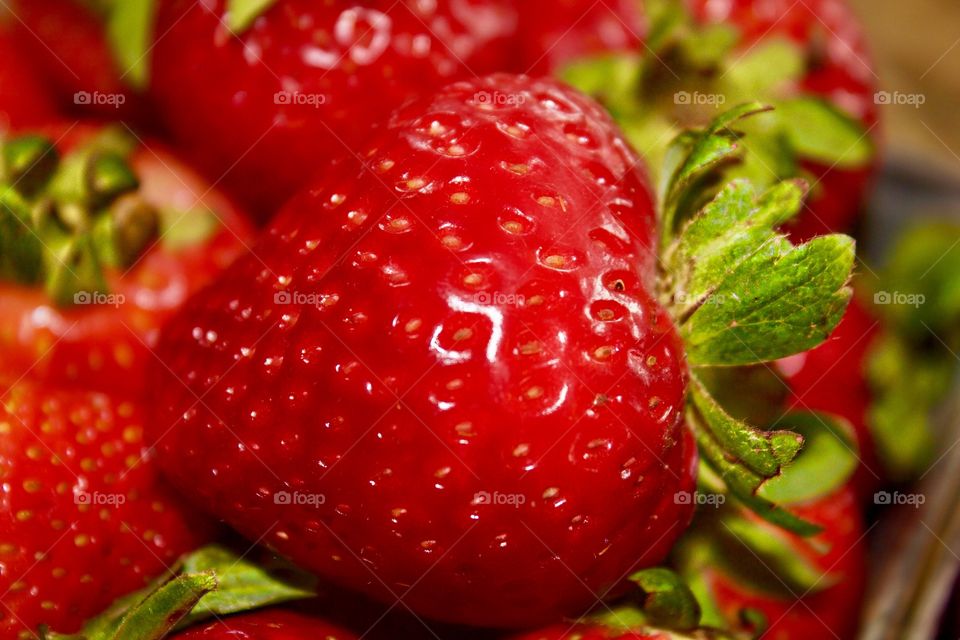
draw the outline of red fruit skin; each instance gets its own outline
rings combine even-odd
[[[158,33],[163,33],[152,55],[152,94],[167,125],[181,145],[211,177],[220,181],[266,220],[316,171],[321,171],[332,158],[360,150],[374,126],[405,100],[433,91],[450,81],[508,67],[517,19],[512,3],[505,0],[460,0],[381,2],[371,0],[331,3],[312,0],[280,0],[239,37],[229,34],[221,20],[225,1],[163,0],[159,6]],[[278,104],[278,92],[298,92],[323,104],[296,104],[290,93],[288,104]]]
[[[6,27],[1,27],[0,32],[0,133],[4,134],[29,126],[49,124],[57,119],[57,113],[52,96],[33,71],[29,62],[20,50],[14,38]]]
[[[810,560],[821,570],[839,579],[838,583],[813,594],[798,594],[794,597],[781,596],[768,592],[758,592],[745,585],[736,582],[715,567],[705,567],[703,573],[722,612],[732,624],[737,624],[739,611],[745,607],[756,608],[766,616],[769,627],[762,636],[762,640],[805,640],[809,638],[836,638],[843,640],[856,637],[865,586],[866,566],[866,545],[864,541],[864,528],[855,491],[849,485],[833,494],[814,502],[791,509],[801,517],[824,527],[824,531],[813,538],[807,539],[789,534],[780,534],[770,525],[772,535],[787,535],[792,541],[797,553]],[[816,546],[825,546],[826,552],[817,552]]]
[[[828,340],[814,349],[779,361],[776,367],[791,389],[787,401],[789,409],[829,413],[845,419],[853,426],[859,447],[860,466],[851,482],[862,499],[870,498],[882,482],[884,474],[868,423],[868,414],[872,401],[872,395],[866,375],[867,360],[870,350],[881,333],[880,321],[872,316],[855,296],[848,307],[843,318]]]
[[[75,0],[12,0],[10,4],[16,18],[12,21],[18,46],[28,54],[32,65],[52,90],[61,109],[83,116],[95,116],[111,120],[147,121],[146,108],[141,97],[129,85],[130,80],[119,68],[105,38],[103,23],[97,15]],[[78,92],[95,93],[112,96],[111,102],[91,100],[86,103],[75,96]]]
[[[141,180],[140,195],[159,208],[174,207],[189,212],[206,208],[214,212],[222,223],[203,243],[172,249],[158,241],[129,270],[107,269],[109,293],[123,295],[123,304],[75,305],[64,307],[54,305],[41,286],[29,286],[0,281],[0,352],[4,353],[0,371],[16,380],[25,375],[54,384],[134,394],[143,392],[144,371],[162,324],[193,293],[209,282],[244,249],[253,232],[243,213],[229,200],[175,156],[154,143],[146,143],[137,148],[129,160]],[[100,130],[93,125],[65,126],[39,130],[57,143],[61,154],[82,143]]]
[[[285,208],[258,245],[171,321],[162,335],[152,388],[159,390],[152,425],[168,477],[249,538],[259,539],[317,573],[391,603],[398,597],[420,615],[451,622],[490,626],[532,626],[582,611],[619,585],[631,569],[660,561],[692,514],[674,495],[692,487],[697,455],[680,419],[686,378],[682,347],[671,322],[644,285],[653,278],[653,214],[649,186],[636,158],[598,105],[553,82],[501,75],[454,85],[395,114],[359,168],[352,157],[331,168]],[[476,97],[497,90],[513,99],[496,105]]]
[[[19,632],[47,624],[57,632],[75,632],[87,618],[100,612],[116,598],[141,587],[171,566],[177,557],[209,539],[212,530],[206,520],[186,509],[161,481],[143,439],[144,410],[138,403],[121,397],[97,393],[63,390],[23,381],[2,385],[4,403],[0,407],[0,469],[4,473],[0,500],[0,612],[0,638],[17,638]]]
[[[238,615],[221,617],[212,622],[198,624],[172,637],[180,640],[359,640],[354,633],[316,616],[311,616],[281,609],[272,608]]]
[[[860,24],[845,0],[806,0],[800,3],[789,0],[687,0],[695,16],[702,21],[732,23],[742,31],[741,48],[749,48],[760,40],[779,37],[789,39],[801,45],[812,58],[810,68],[797,90],[802,93],[821,96],[843,109],[870,131],[869,137],[877,144],[878,109],[874,99],[876,77]],[[851,231],[855,226],[876,162],[859,169],[834,168],[806,160],[801,165],[814,176],[813,193],[803,213],[789,229],[794,240],[801,241],[826,233]]]
[[[617,0],[601,2],[586,0],[527,0],[520,5],[522,32],[519,45],[523,62],[521,70],[531,75],[548,75],[562,70],[565,65],[586,57],[603,54],[638,52],[641,48],[646,29],[641,3],[635,0]]]

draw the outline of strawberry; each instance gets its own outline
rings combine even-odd
[[[0,414],[0,472],[3,480],[0,508],[0,638],[31,637],[41,623],[61,632],[74,632],[86,618],[102,610],[115,599],[165,571],[182,553],[191,549],[211,533],[205,521],[183,507],[159,479],[143,438],[144,410],[137,402],[112,394],[68,390],[21,380],[12,386],[4,384]]]
[[[879,320],[873,317],[859,300],[855,297],[848,307],[843,319],[828,341],[810,351],[784,359],[777,364],[778,370],[789,386],[788,408],[799,410],[820,411],[838,416],[848,421],[854,428],[859,449],[860,465],[853,482],[860,497],[870,497],[880,484],[884,472],[875,448],[869,422],[869,411],[874,397],[867,379],[868,357],[881,331]]]
[[[66,110],[83,115],[97,116],[113,120],[128,119],[145,120],[146,116],[142,98],[131,88],[135,74],[130,65],[120,63],[109,44],[101,18],[106,3],[91,2],[87,3],[80,0],[12,0],[10,8],[14,15],[12,22],[18,47],[29,54],[29,59],[34,62],[38,73],[53,90],[60,105]]]
[[[860,24],[845,0],[809,0],[802,2],[781,0],[687,0],[696,18],[706,23],[722,23],[735,25],[740,33],[737,56],[760,44],[782,38],[795,42],[805,54],[806,66],[796,88],[798,92],[823,97],[860,123],[869,136],[875,137],[874,129],[878,121],[877,105],[874,99],[876,78]],[[852,229],[859,213],[874,165],[870,163],[851,168],[837,167],[834,163],[803,159],[802,168],[813,175],[817,185],[805,215],[798,218],[793,229],[794,237],[805,238],[819,234]]]
[[[0,242],[9,252],[0,263],[0,295],[4,312],[0,317],[0,349],[5,353],[1,369],[16,380],[26,374],[55,383],[134,393],[142,391],[144,366],[161,324],[193,292],[205,284],[238,253],[250,231],[237,208],[170,153],[153,144],[140,142],[124,133],[89,125],[62,125],[7,141],[2,148],[7,161]],[[102,186],[89,187],[96,176],[103,181]]]
[[[553,73],[582,57],[613,52],[636,52],[641,49],[645,26],[640,3],[635,0],[617,0],[610,2],[592,2],[588,0],[529,0],[521,4],[520,71],[534,75]]]
[[[793,508],[803,517],[822,526],[824,531],[811,538],[802,538],[779,530],[766,523],[750,518],[758,535],[781,541],[792,556],[812,564],[815,573],[805,589],[792,584],[789,579],[776,576],[769,567],[745,548],[743,528],[724,529],[709,543],[695,536],[681,544],[679,555],[685,559],[685,573],[696,587],[698,597],[711,604],[706,609],[720,618],[714,622],[738,627],[743,624],[742,611],[753,610],[748,619],[757,620],[756,613],[762,614],[766,628],[761,637],[772,640],[831,637],[842,639],[855,637],[866,577],[866,551],[864,528],[855,491],[848,484],[831,494]],[[720,541],[725,536],[732,547],[723,547]]]
[[[236,640],[243,637],[252,640],[313,640],[320,637],[326,640],[358,640],[359,636],[319,617],[302,614],[282,609],[274,608],[221,618],[193,627],[171,637],[180,640]]]
[[[14,37],[9,33],[9,29],[3,28],[0,32],[0,132],[5,134],[22,127],[47,124],[56,120],[57,116],[53,98],[47,89],[31,69],[28,61],[18,47]]]
[[[659,561],[686,524],[692,508],[674,495],[691,489],[696,456],[681,419],[685,380],[684,353],[670,319],[652,297],[654,224],[650,190],[640,164],[598,106],[556,83],[509,75],[456,84],[395,113],[359,163],[351,156],[329,169],[287,205],[249,256],[240,259],[168,324],[161,340],[151,388],[158,390],[151,428],[168,477],[249,538],[260,540],[313,571],[383,600],[402,598],[415,612],[442,620],[490,626],[530,625],[586,608],[616,588],[629,570]]]
[[[263,217],[270,215],[314,173],[335,156],[358,150],[370,135],[370,128],[406,99],[436,89],[449,81],[503,68],[511,61],[509,40],[517,26],[513,4],[504,0],[470,0],[327,3],[304,0],[275,0],[257,17],[240,26],[225,10],[225,1],[165,0],[159,3],[156,31],[160,35],[152,52],[152,94],[167,124],[182,147],[214,178],[220,179]]]

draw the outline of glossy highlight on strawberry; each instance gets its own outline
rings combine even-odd
[[[403,601],[421,616],[484,626],[528,626],[581,612],[618,591],[630,570],[659,562],[688,522],[693,506],[675,498],[678,491],[692,491],[697,453],[681,419],[686,377],[682,345],[666,312],[653,299],[655,223],[649,185],[638,160],[597,104],[552,81],[496,75],[454,85],[396,112],[361,158],[345,157],[288,204],[255,248],[191,301],[163,332],[151,387],[159,391],[150,429],[167,475],[233,527],[324,576],[388,602]]]

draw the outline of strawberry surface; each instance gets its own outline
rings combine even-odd
[[[643,18],[641,2],[634,0],[621,0],[598,2],[587,0],[527,0],[520,5],[521,19],[521,35],[519,42],[522,63],[517,70],[533,75],[549,74],[562,69],[565,65],[587,56],[617,52],[635,52],[641,49],[646,26]]]
[[[171,637],[180,640],[314,640],[320,638],[324,640],[358,640],[358,635],[316,616],[311,616],[281,609],[269,609],[233,616],[226,616],[211,622],[197,625]]]
[[[254,249],[188,305],[163,331],[152,386],[157,392],[151,430],[169,478],[251,539],[260,539],[307,568],[392,603],[399,597],[417,613],[443,620],[489,626],[533,625],[586,609],[617,589],[630,570],[660,561],[687,523],[692,507],[675,499],[676,492],[692,490],[696,454],[682,424],[685,373],[683,349],[670,319],[652,298],[654,213],[642,165],[597,105],[553,81],[498,75],[453,85],[397,112],[358,162],[352,155],[330,168],[287,206]],[[485,100],[497,91],[505,100]]]
[[[29,61],[18,47],[16,40],[6,27],[0,30],[0,132],[6,133],[24,127],[47,124],[57,119],[57,113],[51,93],[30,67]]]
[[[243,249],[251,231],[240,209],[175,156],[154,143],[137,142],[128,160],[139,182],[135,193],[172,223],[147,240],[141,253],[125,264],[104,268],[104,283],[94,291],[83,291],[58,304],[40,283],[0,280],[0,348],[5,356],[0,368],[15,379],[25,375],[48,381],[94,389],[141,393],[144,369],[161,324],[195,291],[207,283]],[[57,147],[62,156],[104,134],[100,126],[82,125],[49,127],[41,130]],[[53,259],[54,266],[69,262]],[[69,271],[81,272],[75,264]]]
[[[143,586],[174,563],[178,556],[204,541],[211,533],[206,520],[184,508],[159,478],[143,439],[144,409],[137,403],[116,395],[65,390],[24,381],[4,385],[0,415],[0,472],[3,482],[0,494],[0,638],[31,637],[41,623],[59,632],[71,632],[118,597]]]
[[[95,4],[72,0],[11,0],[9,8],[15,17],[11,20],[19,49],[28,53],[35,71],[52,91],[62,109],[75,113],[111,119],[134,119],[145,122],[146,112],[142,99],[132,88],[132,76],[117,61],[108,44],[104,26],[98,13],[89,7]]]
[[[374,126],[402,102],[454,80],[508,67],[512,59],[511,48],[518,21],[512,3],[502,0],[460,0],[383,2],[371,0],[331,3],[308,0],[279,0],[238,36],[224,22],[225,1],[165,0],[158,6],[157,33],[161,34],[152,53],[152,92],[164,119],[176,138],[214,179],[223,179],[226,185],[267,218],[315,172],[321,170],[332,157],[358,152]]]

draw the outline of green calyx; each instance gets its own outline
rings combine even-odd
[[[746,640],[751,636],[732,631],[727,631],[722,628],[727,625],[708,625],[702,615],[700,603],[685,579],[670,569],[658,567],[641,570],[631,575],[628,579],[633,586],[632,590],[623,600],[604,610],[581,620],[584,624],[602,627],[614,633],[638,633],[675,640]]]
[[[113,130],[107,130],[62,158],[51,141],[41,136],[27,135],[2,142],[0,153],[3,164],[0,187],[0,277],[29,285],[42,285],[55,302],[62,305],[73,304],[77,298],[108,293],[103,270],[107,268],[125,268],[132,265],[157,236],[160,219],[157,211],[138,195],[139,181],[127,159],[133,146],[129,139]]]
[[[638,151],[656,168],[662,164],[668,142],[687,127],[705,125],[732,105],[758,99],[776,109],[741,125],[750,133],[750,155],[726,177],[748,177],[759,187],[767,187],[781,180],[805,176],[799,164],[802,159],[845,169],[867,166],[874,156],[873,144],[863,125],[825,99],[799,93],[797,88],[811,63],[808,54],[795,43],[772,36],[746,48],[739,48],[740,36],[735,27],[725,24],[699,24],[689,15],[682,2],[659,0],[645,3],[651,28],[643,54],[606,54],[574,63],[563,72],[564,80],[598,99],[606,106]]]
[[[144,589],[124,596],[99,616],[90,620],[78,634],[62,635],[41,629],[40,637],[46,640],[160,640],[172,632],[198,622],[225,615],[315,597],[316,579],[280,560],[266,565],[253,562],[225,547],[213,545],[186,555],[171,572]]]
[[[752,397],[750,415],[740,415],[730,399],[744,394],[745,384],[733,393],[725,392],[739,380],[759,380],[755,369],[775,360],[811,349],[825,340],[840,321],[852,293],[848,285],[855,257],[853,240],[843,235],[821,236],[797,247],[779,230],[799,212],[807,189],[799,180],[779,182],[759,190],[750,180],[739,178],[724,183],[723,177],[745,161],[746,139],[740,126],[748,119],[765,116],[770,110],[760,103],[747,103],[722,114],[704,128],[684,131],[666,149],[658,189],[662,235],[659,293],[661,302],[671,313],[685,344],[691,379],[686,414],[704,460],[719,485],[715,490],[732,496],[739,504],[780,527],[804,536],[815,535],[821,528],[794,515],[787,505],[799,491],[808,499],[829,493],[850,476],[856,460],[832,466],[822,475],[823,462],[839,452],[835,440],[825,439],[802,418],[770,424],[756,407],[766,400],[775,419],[782,414],[782,398],[776,393],[777,377],[769,368],[768,382]]]

